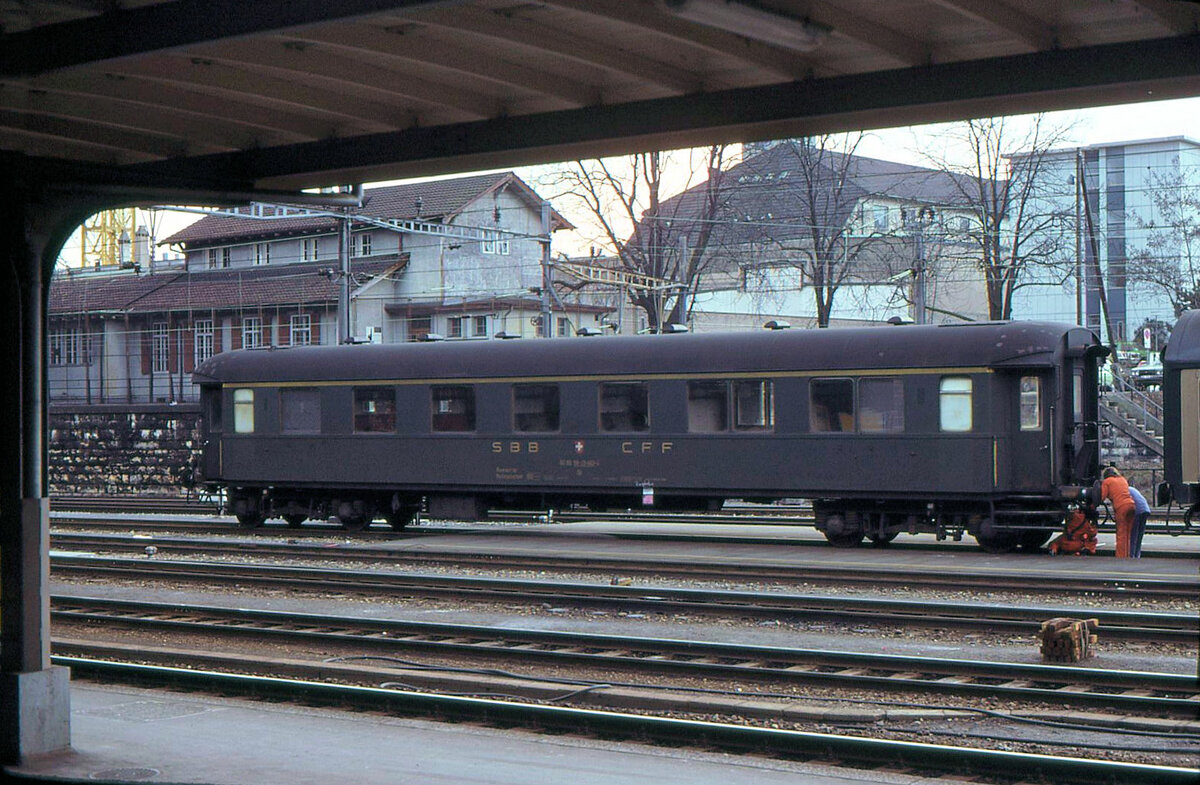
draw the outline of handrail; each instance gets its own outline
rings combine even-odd
[[[1163,425],[1163,408],[1161,403],[1155,400],[1136,387],[1133,383],[1114,368],[1112,372],[1112,390],[1126,397],[1135,410],[1140,410],[1143,421],[1147,426],[1154,424],[1156,430],[1161,433]]]

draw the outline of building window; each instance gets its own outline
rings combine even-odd
[[[262,322],[261,317],[242,317],[242,346],[245,348],[257,348],[263,346],[263,339]]]
[[[215,269],[218,265],[218,248],[207,249],[207,265],[209,269]]]
[[[358,252],[357,255],[361,257],[371,256],[372,252],[372,235],[369,233],[360,233],[357,237]]]
[[[254,390],[243,388],[233,390],[234,422],[234,433],[254,433]]]
[[[254,245],[255,253],[255,265],[264,265],[270,263],[270,249],[271,247],[269,243],[259,243]]]
[[[291,346],[302,346],[311,344],[312,329],[311,324],[311,316],[308,314],[295,314],[290,317],[289,341]]]
[[[302,261],[314,261],[318,259],[318,240],[315,238],[306,238],[302,240]]]
[[[556,322],[557,335],[561,337],[570,335],[570,323],[568,318],[564,317],[557,317]]]
[[[484,230],[484,238],[481,242],[480,247],[481,252],[485,254],[510,255],[510,242],[506,235],[498,230]]]
[[[169,359],[170,335],[167,323],[163,322],[153,324],[151,333],[152,341],[152,372],[163,373],[169,371]]]
[[[734,382],[735,417],[734,422],[735,429],[743,431],[758,430],[769,430],[773,428],[773,382],[758,379]]]
[[[559,430],[559,386],[551,384],[519,384],[513,386],[513,429],[519,432],[552,432]]]
[[[428,316],[423,317],[413,317],[408,320],[406,335],[406,340],[410,342],[423,340],[432,330],[432,319]]]
[[[195,320],[194,327],[194,347],[195,365],[199,365],[212,357],[214,349],[214,324],[212,319]]]
[[[849,379],[814,379],[810,385],[810,431],[816,433],[843,432],[854,432],[855,426],[853,381]]]
[[[1036,431],[1042,429],[1041,405],[1041,389],[1040,378],[1035,376],[1025,376],[1020,379],[1020,430],[1025,431]]]
[[[904,400],[902,379],[894,377],[863,379],[859,380],[859,430],[864,433],[881,432],[902,432],[904,428]]]
[[[447,321],[447,337],[452,339],[464,337],[463,324],[464,326],[464,317],[449,317]]]
[[[280,403],[281,433],[319,433],[321,429],[320,396],[319,390],[312,388],[288,388],[280,390]]]
[[[876,231],[885,232],[889,230],[890,226],[890,211],[888,207],[877,207],[873,209],[873,218],[874,228]]]
[[[972,380],[968,377],[944,377],[940,383],[940,430],[948,432],[966,432],[972,430]]]
[[[355,388],[354,393],[354,429],[356,433],[373,432],[394,432],[396,424],[395,390],[391,388],[373,387],[369,388]]]
[[[226,247],[221,249],[221,267],[226,268],[231,267],[231,256],[232,258],[231,248]]]
[[[600,383],[600,430],[612,432],[640,432],[649,430],[650,420],[648,405],[648,386],[644,383]]]
[[[474,337],[486,337],[488,333],[488,316],[472,316],[472,322],[473,326],[472,331]]]
[[[69,328],[52,332],[49,338],[49,361],[51,365],[76,365],[84,361],[84,353],[83,349],[84,337],[78,328]]]
[[[474,387],[467,385],[432,386],[432,430],[436,432],[460,432],[473,431],[475,427],[475,404]]]

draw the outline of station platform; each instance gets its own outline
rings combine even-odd
[[[207,783],[213,785],[477,785],[530,785],[534,783],[603,783],[607,785],[697,785],[701,783],[768,785],[803,782],[807,785],[916,785],[923,781],[908,775],[834,769],[812,764],[573,737],[319,709],[120,686],[73,683],[71,694],[72,750],[6,769],[4,782],[60,782]]]

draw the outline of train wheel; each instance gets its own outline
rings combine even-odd
[[[975,535],[978,544],[985,552],[996,554],[1009,553],[1016,549],[1019,543],[1018,536],[1008,533],[998,533],[1000,534],[987,535],[979,534]]]
[[[858,547],[864,538],[862,532],[836,534],[826,531],[825,535],[828,541],[836,547],[847,548]]]
[[[1043,545],[1050,539],[1054,532],[1046,530],[1032,530],[1021,532],[1018,536],[1020,550],[1034,552],[1040,550]]]
[[[283,516],[284,519],[289,527],[294,528],[299,528],[307,520],[307,516],[303,514],[288,514]]]
[[[265,516],[257,512],[250,512],[236,515],[240,527],[247,529],[253,529],[262,526],[265,520]]]
[[[868,535],[868,537],[871,541],[873,546],[878,547],[884,547],[891,543],[898,535],[898,532],[884,532],[886,533]]]

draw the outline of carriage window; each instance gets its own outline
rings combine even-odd
[[[740,430],[767,430],[773,428],[773,385],[771,381],[743,381],[735,382],[734,389],[736,407],[735,416],[735,429]]]
[[[355,388],[354,393],[354,429],[355,433],[391,432],[395,430],[396,422],[395,389],[390,388],[371,387],[367,388]]]
[[[895,377],[860,379],[859,384],[859,430],[864,433],[882,433],[900,432],[904,431],[904,400],[902,379]]]
[[[281,431],[285,433],[316,433],[320,431],[320,398],[318,389],[305,388],[303,389],[285,389],[280,391]]]
[[[688,432],[719,432],[727,430],[728,396],[728,382],[693,381],[688,383]]]
[[[559,430],[559,389],[557,385],[544,385],[529,384],[513,386],[513,427],[516,432],[550,432]]]
[[[432,430],[439,432],[462,432],[475,430],[475,402],[474,387],[465,385],[437,386],[432,388]]]
[[[648,394],[647,384],[642,383],[600,383],[600,427],[602,431],[629,432],[647,431],[649,427]]]
[[[942,431],[953,432],[964,432],[972,430],[972,379],[965,377],[944,377],[940,383],[940,427]]]
[[[1020,379],[1020,430],[1025,431],[1034,431],[1042,429],[1041,406],[1041,378],[1034,376],[1025,376]]]
[[[250,389],[234,389],[233,394],[234,418],[234,433],[254,433],[254,391]]]
[[[810,431],[815,432],[852,432],[855,428],[853,389],[853,381],[849,379],[814,379],[810,385]]]
[[[1074,423],[1082,423],[1084,419],[1083,404],[1083,386],[1084,378],[1082,369],[1078,369],[1074,372],[1073,379],[1073,405]]]

